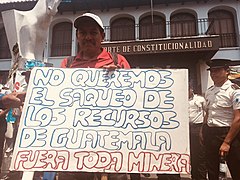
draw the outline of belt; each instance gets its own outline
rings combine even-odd
[[[208,129],[211,134],[211,132],[216,133],[225,133],[223,132],[227,133],[229,131],[230,127],[209,127],[207,124],[206,129]]]
[[[194,127],[198,127],[203,125],[203,123],[190,123],[190,126]]]

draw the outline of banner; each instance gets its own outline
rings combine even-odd
[[[103,69],[74,69],[48,68],[34,68],[31,73],[27,95],[21,118],[13,156],[11,164],[11,170],[32,171],[65,171],[116,172],[183,173],[190,173],[188,114],[188,74],[186,69],[121,69],[109,72]]]

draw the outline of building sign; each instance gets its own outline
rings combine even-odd
[[[122,54],[136,54],[157,53],[161,53],[178,52],[199,51],[219,50],[219,42],[218,36],[214,36],[212,37],[190,38],[178,38],[174,39],[174,38],[166,40],[162,40],[140,41],[129,41],[114,43],[103,43],[103,47],[109,52],[116,52]]]
[[[103,69],[85,68],[87,69],[75,68],[62,69],[58,68],[34,68],[31,72],[28,90],[20,122],[11,164],[11,170],[22,171],[68,171],[109,172],[130,172],[173,173],[190,173],[190,165],[188,121],[188,73],[186,69],[121,69],[109,72]]]

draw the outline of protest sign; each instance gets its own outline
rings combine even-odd
[[[114,71],[109,71],[102,69],[74,69],[48,68],[34,68],[31,73],[28,90],[21,118],[13,156],[11,164],[11,170],[32,171],[78,171],[101,172],[128,172],[171,173],[190,173],[188,123],[188,75],[186,69],[121,69]]]

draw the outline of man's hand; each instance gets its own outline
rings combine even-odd
[[[27,92],[14,92],[7,95],[4,95],[0,101],[2,101],[2,103],[5,109],[6,108],[16,108],[22,106],[25,99],[26,93]]]
[[[219,150],[220,157],[221,156],[227,156],[229,152],[230,148],[230,144],[224,141],[221,146]]]
[[[109,71],[113,71],[120,68],[120,65],[116,65],[113,64],[109,65],[103,66],[103,68]]]

